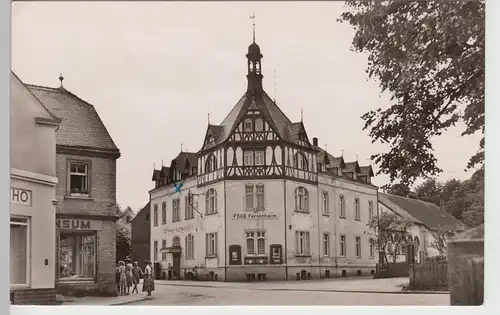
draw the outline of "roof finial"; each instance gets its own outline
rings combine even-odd
[[[162,168],[164,164],[163,161],[164,160],[161,160]]]
[[[301,107],[301,122],[303,122],[303,110]]]
[[[181,141],[181,152],[183,152],[183,143]]]
[[[208,112],[208,124],[210,124],[210,112]]]
[[[344,150],[342,148],[341,153],[342,158],[343,156]]]
[[[327,144],[325,144],[325,151],[327,151]]]
[[[356,155],[356,161],[358,161],[358,155]]]
[[[255,17],[255,13],[254,11],[252,16],[250,16],[250,19],[254,20],[253,21],[253,43],[255,43],[255,21],[256,15]]]
[[[155,162],[153,162],[153,166],[156,171],[155,166]]]
[[[63,88],[63,82],[64,78],[61,72],[60,75],[58,79],[60,80],[60,87]]]
[[[276,69],[274,69],[274,103],[277,104],[276,101]]]

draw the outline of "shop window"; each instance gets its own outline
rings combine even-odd
[[[89,164],[84,162],[70,162],[69,183],[69,190],[72,195],[89,195]]]
[[[10,282],[11,286],[22,285],[28,285],[28,278],[29,248],[30,244],[29,231],[29,223],[27,218],[18,218],[12,217],[10,221]]]
[[[60,265],[59,279],[62,280],[95,279],[96,263],[96,257],[95,253],[96,249],[96,238],[95,233],[63,234],[60,235],[60,240],[59,267]]]

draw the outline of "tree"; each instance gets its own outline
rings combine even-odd
[[[449,231],[448,231],[440,226],[434,230],[430,230],[432,236],[434,240],[431,242],[430,246],[438,251],[440,257],[442,257],[446,256],[447,250],[447,235]]]
[[[415,192],[418,198],[418,199],[435,204],[439,206],[442,198],[443,186],[436,178],[429,178],[421,184],[415,188]]]
[[[413,223],[392,212],[384,212],[379,215],[373,217],[367,225],[371,231],[371,235],[370,242],[379,253],[379,262],[384,263],[388,263],[387,253],[391,254],[394,263],[397,261],[397,257],[400,249],[407,244],[407,238],[409,229],[413,224]]]
[[[387,193],[404,197],[406,197],[410,195],[411,191],[410,187],[408,185],[404,185],[400,183],[396,184],[395,184],[389,187],[385,190]]]
[[[379,173],[389,174],[391,185],[397,181],[409,187],[417,178],[434,176],[443,170],[438,169],[430,140],[461,121],[465,124],[464,136],[479,132],[483,134],[477,153],[470,158],[467,169],[484,163],[484,112],[485,6],[483,1],[412,1],[391,0],[387,1],[347,1],[347,11],[341,15],[340,21],[350,23],[356,31],[352,44],[354,51],[368,54],[367,76],[380,82],[381,92],[388,92],[391,96],[389,108],[367,112],[362,116],[373,142],[389,143],[390,151],[373,155],[372,159],[379,165]]]
[[[116,258],[121,261],[131,254],[131,224],[128,218],[135,213],[133,211],[129,206],[122,210],[118,205],[117,209],[117,213],[118,219],[116,223]]]

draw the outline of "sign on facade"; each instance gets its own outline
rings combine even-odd
[[[233,215],[233,220],[266,220],[279,219],[279,215],[275,213],[236,213],[234,214]]]
[[[29,190],[15,188],[11,187],[11,202],[15,204],[18,204],[27,206],[31,206],[32,204],[32,192]]]
[[[88,220],[72,219],[56,219],[56,228],[60,229],[71,230],[101,230],[102,225],[101,221]]]
[[[185,232],[189,232],[193,229],[193,225],[191,223],[190,225],[178,227],[170,228],[165,228],[164,231],[165,234],[179,233],[181,234]]]

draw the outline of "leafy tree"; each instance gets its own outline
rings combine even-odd
[[[407,185],[401,184],[402,183],[398,183],[386,188],[385,191],[390,194],[396,195],[400,196],[405,197],[409,196],[411,192],[411,188]]]
[[[379,253],[379,262],[384,263],[388,262],[387,254],[391,254],[394,263],[396,262],[399,251],[403,246],[407,244],[407,240],[408,232],[413,223],[392,212],[384,212],[379,215],[373,217],[367,225],[369,227],[371,236],[370,238],[370,242]]]
[[[128,207],[121,209],[118,205],[117,210],[117,214],[119,218],[116,223],[116,256],[117,260],[122,260],[131,254],[131,222],[126,220],[127,216],[123,216],[124,214],[129,213],[133,214],[132,208]]]
[[[416,187],[415,192],[418,198],[421,200],[435,204],[439,206],[442,198],[443,186],[436,178],[429,178],[421,184]]]
[[[431,234],[432,235],[434,240],[433,240],[429,246],[437,250],[439,254],[440,258],[446,256],[447,250],[447,235],[449,231],[448,231],[440,226],[438,228],[434,230],[430,230]]]
[[[341,16],[340,21],[350,23],[356,31],[352,44],[354,51],[368,54],[368,66],[366,71],[369,77],[379,81],[382,92],[387,92],[392,96],[389,106],[386,110],[379,109],[365,113],[362,117],[373,141],[390,144],[389,152],[372,155],[372,159],[380,166],[379,173],[389,174],[391,185],[396,181],[409,186],[419,177],[429,177],[440,173],[430,140],[461,121],[466,125],[463,136],[480,132],[484,135],[484,111],[485,6],[483,1],[354,1],[346,1],[347,9]],[[484,136],[476,153],[470,160],[467,167],[472,168],[484,162]]]

